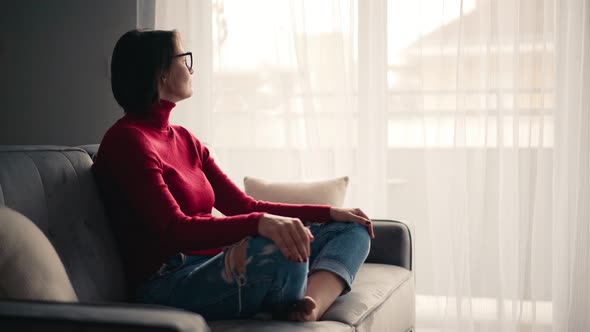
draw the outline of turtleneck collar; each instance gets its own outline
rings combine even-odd
[[[152,104],[147,106],[145,111],[132,117],[140,119],[150,125],[160,130],[166,130],[169,126],[169,120],[170,114],[172,110],[176,105],[175,103],[167,100],[161,99],[159,103]]]

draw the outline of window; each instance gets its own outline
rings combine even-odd
[[[382,123],[387,134],[387,146],[391,148],[513,147],[551,147],[553,143],[553,64],[552,25],[542,22],[549,17],[549,9],[537,6],[537,11],[517,10],[512,3],[497,1],[484,2],[472,0],[460,2],[428,0],[417,2],[401,0],[389,0],[386,24],[375,28],[387,31],[387,114]],[[234,0],[215,2],[213,23],[214,55],[214,123],[225,123],[235,130],[233,137],[228,136],[224,127],[217,127],[213,140],[220,146],[253,146],[273,148],[306,148],[312,134],[315,147],[357,147],[358,135],[358,72],[366,70],[358,62],[359,54],[368,50],[358,47],[358,3],[354,1],[326,1],[302,2],[261,0],[246,3]],[[529,8],[531,0],[525,0],[521,8]]]

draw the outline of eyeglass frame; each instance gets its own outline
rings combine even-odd
[[[179,54],[174,56],[174,58],[179,57],[185,57],[184,60],[185,65],[189,71],[192,70],[193,65],[193,61],[192,52],[187,52],[185,53]],[[187,54],[190,58],[190,67],[188,64],[186,58]]]

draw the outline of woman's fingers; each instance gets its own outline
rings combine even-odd
[[[296,247],[292,238],[288,232],[281,232],[277,235],[281,238],[280,244],[276,242],[275,242],[285,257],[286,257],[291,260],[296,261],[298,256],[298,251]]]
[[[366,227],[368,228],[368,231],[371,239],[375,239],[375,235],[373,227],[373,223],[371,222],[369,222]]]
[[[292,219],[291,222],[283,223],[277,230],[277,239],[275,243],[284,255],[289,259],[300,262],[306,261],[309,256],[310,249],[309,248],[309,238],[302,223],[296,219]]]
[[[372,222],[367,218],[361,216],[355,215],[351,213],[351,219],[355,222],[360,224],[366,227],[371,239],[374,239],[375,237],[373,226]]]
[[[296,219],[295,223],[294,221],[296,231],[298,235],[298,239],[299,239],[298,243],[300,243],[304,253],[303,260],[307,262],[307,259],[310,255],[310,239],[308,234],[308,230],[299,219]]]
[[[370,223],[370,221],[369,219],[362,216],[356,215],[352,213],[350,213],[349,218],[352,221],[356,222],[360,224],[365,225],[368,223]]]
[[[358,208],[354,209],[354,210],[356,214],[365,218],[368,220],[370,220],[370,218],[359,208]]]
[[[260,235],[272,240],[284,256],[293,261],[302,262],[308,261],[311,253],[310,243],[314,238],[309,228],[304,225],[299,219],[279,216],[268,214],[264,214],[259,221],[258,230]],[[355,222],[364,225],[367,229],[371,237],[374,238],[374,234],[372,225],[370,221],[360,209],[351,209],[331,208],[330,212],[332,220],[339,222]]]
[[[290,226],[288,230],[288,234],[291,238],[294,244],[295,250],[296,248],[297,253],[296,257],[298,261],[302,262],[307,261],[307,257],[309,257],[309,239],[305,233],[301,224],[299,226],[295,220]]]
[[[283,256],[288,257],[289,257],[290,254],[287,246],[285,242],[278,233],[270,239],[273,241],[275,245],[283,255]]]
[[[305,231],[311,243],[314,239],[314,237],[309,228],[309,227],[306,226],[305,229]]]
[[[279,216],[269,214],[265,214],[260,217],[258,227],[258,231],[260,235],[272,240],[284,256],[293,261],[306,261],[310,254],[310,242],[313,238],[310,232],[299,219]]]

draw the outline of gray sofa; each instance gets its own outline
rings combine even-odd
[[[23,226],[25,236],[32,237],[39,228],[39,236],[48,239],[48,246],[55,249],[57,263],[50,263],[45,259],[44,264],[59,265],[60,259],[68,281],[64,287],[75,292],[71,299],[64,299],[58,289],[53,297],[21,296],[14,296],[21,284],[18,280],[9,285],[11,274],[9,260],[0,261],[0,331],[7,331],[275,331],[386,331],[405,332],[414,330],[415,309],[414,276],[412,270],[412,247],[409,229],[402,222],[375,220],[376,239],[372,243],[371,252],[353,284],[353,291],[339,298],[319,322],[301,323],[297,322],[252,320],[205,321],[197,314],[172,308],[129,303],[124,280],[124,271],[110,225],[105,215],[90,168],[97,145],[78,147],[48,146],[0,146],[0,252],[2,238],[13,239],[18,236],[10,225]],[[44,291],[54,287],[41,270],[35,268],[35,261],[27,257],[27,264],[32,265],[31,279],[24,277],[22,283],[28,286],[37,279],[41,280]],[[25,246],[21,240],[14,240],[18,244]],[[44,240],[33,240],[38,244]]]

